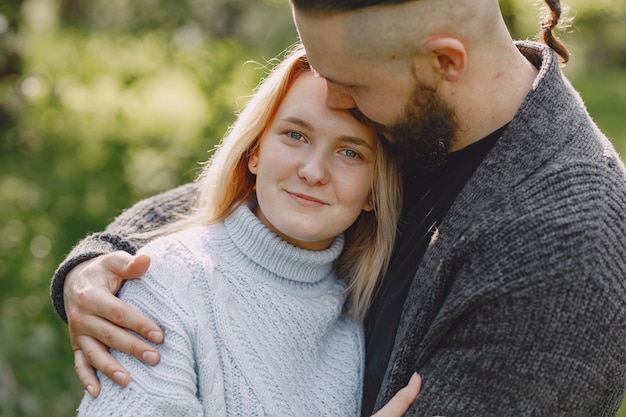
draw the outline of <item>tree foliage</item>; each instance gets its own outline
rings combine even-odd
[[[220,140],[237,109],[264,72],[258,68],[297,39],[288,4],[283,0],[182,0],[175,2],[159,0],[2,0],[0,10],[0,416],[67,416],[73,413],[82,391],[73,370],[73,358],[65,327],[50,307],[48,288],[53,271],[75,242],[88,233],[102,229],[113,216],[139,199],[193,179],[208,151]],[[590,106],[590,112],[625,154],[626,134],[622,119],[626,111],[626,11],[622,0],[582,1],[573,1],[577,25],[563,36],[576,52],[568,71]],[[519,38],[531,37],[538,29],[537,9],[527,0],[502,0],[509,25]]]

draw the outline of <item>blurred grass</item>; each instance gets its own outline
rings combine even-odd
[[[626,71],[615,69],[600,73],[596,72],[587,74],[583,77],[575,78],[572,83],[580,93],[592,117],[601,129],[613,142],[622,159],[626,161]]]
[[[181,0],[181,4],[152,0],[148,3],[99,0],[65,2],[49,0],[0,1],[0,417],[69,416],[77,406],[82,390],[73,370],[73,357],[65,327],[51,307],[48,291],[50,276],[74,243],[89,232],[100,230],[121,210],[141,198],[191,180],[213,144],[219,140],[240,102],[235,98],[247,95],[262,71],[254,71],[255,65],[241,65],[250,58],[263,62],[296,39],[290,14],[283,0]],[[589,2],[576,0],[579,26],[568,43],[578,49],[566,71],[588,106],[590,114],[626,159],[626,56],[625,3],[608,0]],[[521,32],[514,37],[523,38],[536,30],[537,16],[525,0],[500,0],[513,6],[511,18]],[[626,417],[626,405],[618,415]]]

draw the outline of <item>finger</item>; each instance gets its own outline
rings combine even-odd
[[[131,278],[138,277],[142,275],[149,269],[150,263],[150,256],[143,254],[135,255],[126,266],[125,270],[126,272],[126,277]]]
[[[98,306],[94,308],[93,314],[101,317],[120,327],[131,330],[151,341],[158,344],[163,341],[163,333],[159,326],[151,320],[118,298],[110,294],[106,293],[102,295],[101,302]],[[108,343],[108,340],[98,337],[99,340],[112,347],[116,347]],[[120,336],[120,332],[115,332],[116,336]]]
[[[122,278],[136,278],[142,275],[148,270],[150,263],[150,256],[143,254],[134,256],[122,251],[117,251],[103,256],[101,266],[116,275]]]
[[[87,362],[100,371],[106,376],[120,386],[125,387],[130,381],[130,374],[110,353],[105,346],[97,340],[88,336],[80,336],[76,338],[82,348],[82,350]]]
[[[160,356],[157,350],[151,345],[125,329],[97,316],[90,316],[84,323],[84,328],[77,331],[72,328],[71,333],[97,339],[101,343],[112,348],[126,353],[150,365],[155,365],[160,361]],[[77,337],[73,337],[72,344],[88,352]],[[104,372],[105,371],[98,366],[89,358],[89,362],[94,366]]]
[[[398,406],[404,407],[404,412],[413,403],[419,394],[421,390],[422,384],[422,379],[420,375],[414,372],[408,384],[397,393],[394,397],[397,401]]]
[[[109,342],[98,328],[102,322],[93,320],[94,316],[98,316],[116,325],[133,331],[156,344],[163,342],[163,333],[157,324],[103,288],[94,288],[90,291],[83,292],[79,296],[79,303],[84,308],[72,307],[67,310],[70,331],[75,334],[87,334],[95,337],[104,343],[110,346]]]
[[[407,386],[398,391],[394,397],[382,408],[377,413],[372,416],[375,417],[399,417],[404,415],[404,414],[415,400],[421,390],[422,380],[420,376],[416,373],[414,373]]]
[[[100,385],[93,367],[88,362],[81,349],[74,350],[74,369],[84,387],[93,398],[96,398],[100,392]]]

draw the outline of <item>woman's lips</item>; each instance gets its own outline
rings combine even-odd
[[[319,199],[309,195],[291,192],[288,191],[288,194],[295,200],[299,203],[306,206],[315,206],[326,205],[328,204]]]

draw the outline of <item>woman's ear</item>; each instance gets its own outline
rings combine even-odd
[[[248,168],[250,172],[251,173],[255,175],[257,174],[258,170],[258,152],[256,151],[249,157],[248,164]]]
[[[452,82],[458,81],[463,75],[466,69],[467,63],[467,52],[465,46],[459,39],[452,37],[435,37],[427,40],[423,45],[424,50],[431,55],[434,59],[433,63],[434,67],[434,71],[446,80]]]
[[[365,211],[369,212],[374,210],[375,206],[373,197],[371,193],[370,194],[366,202],[363,207],[363,211]]]

